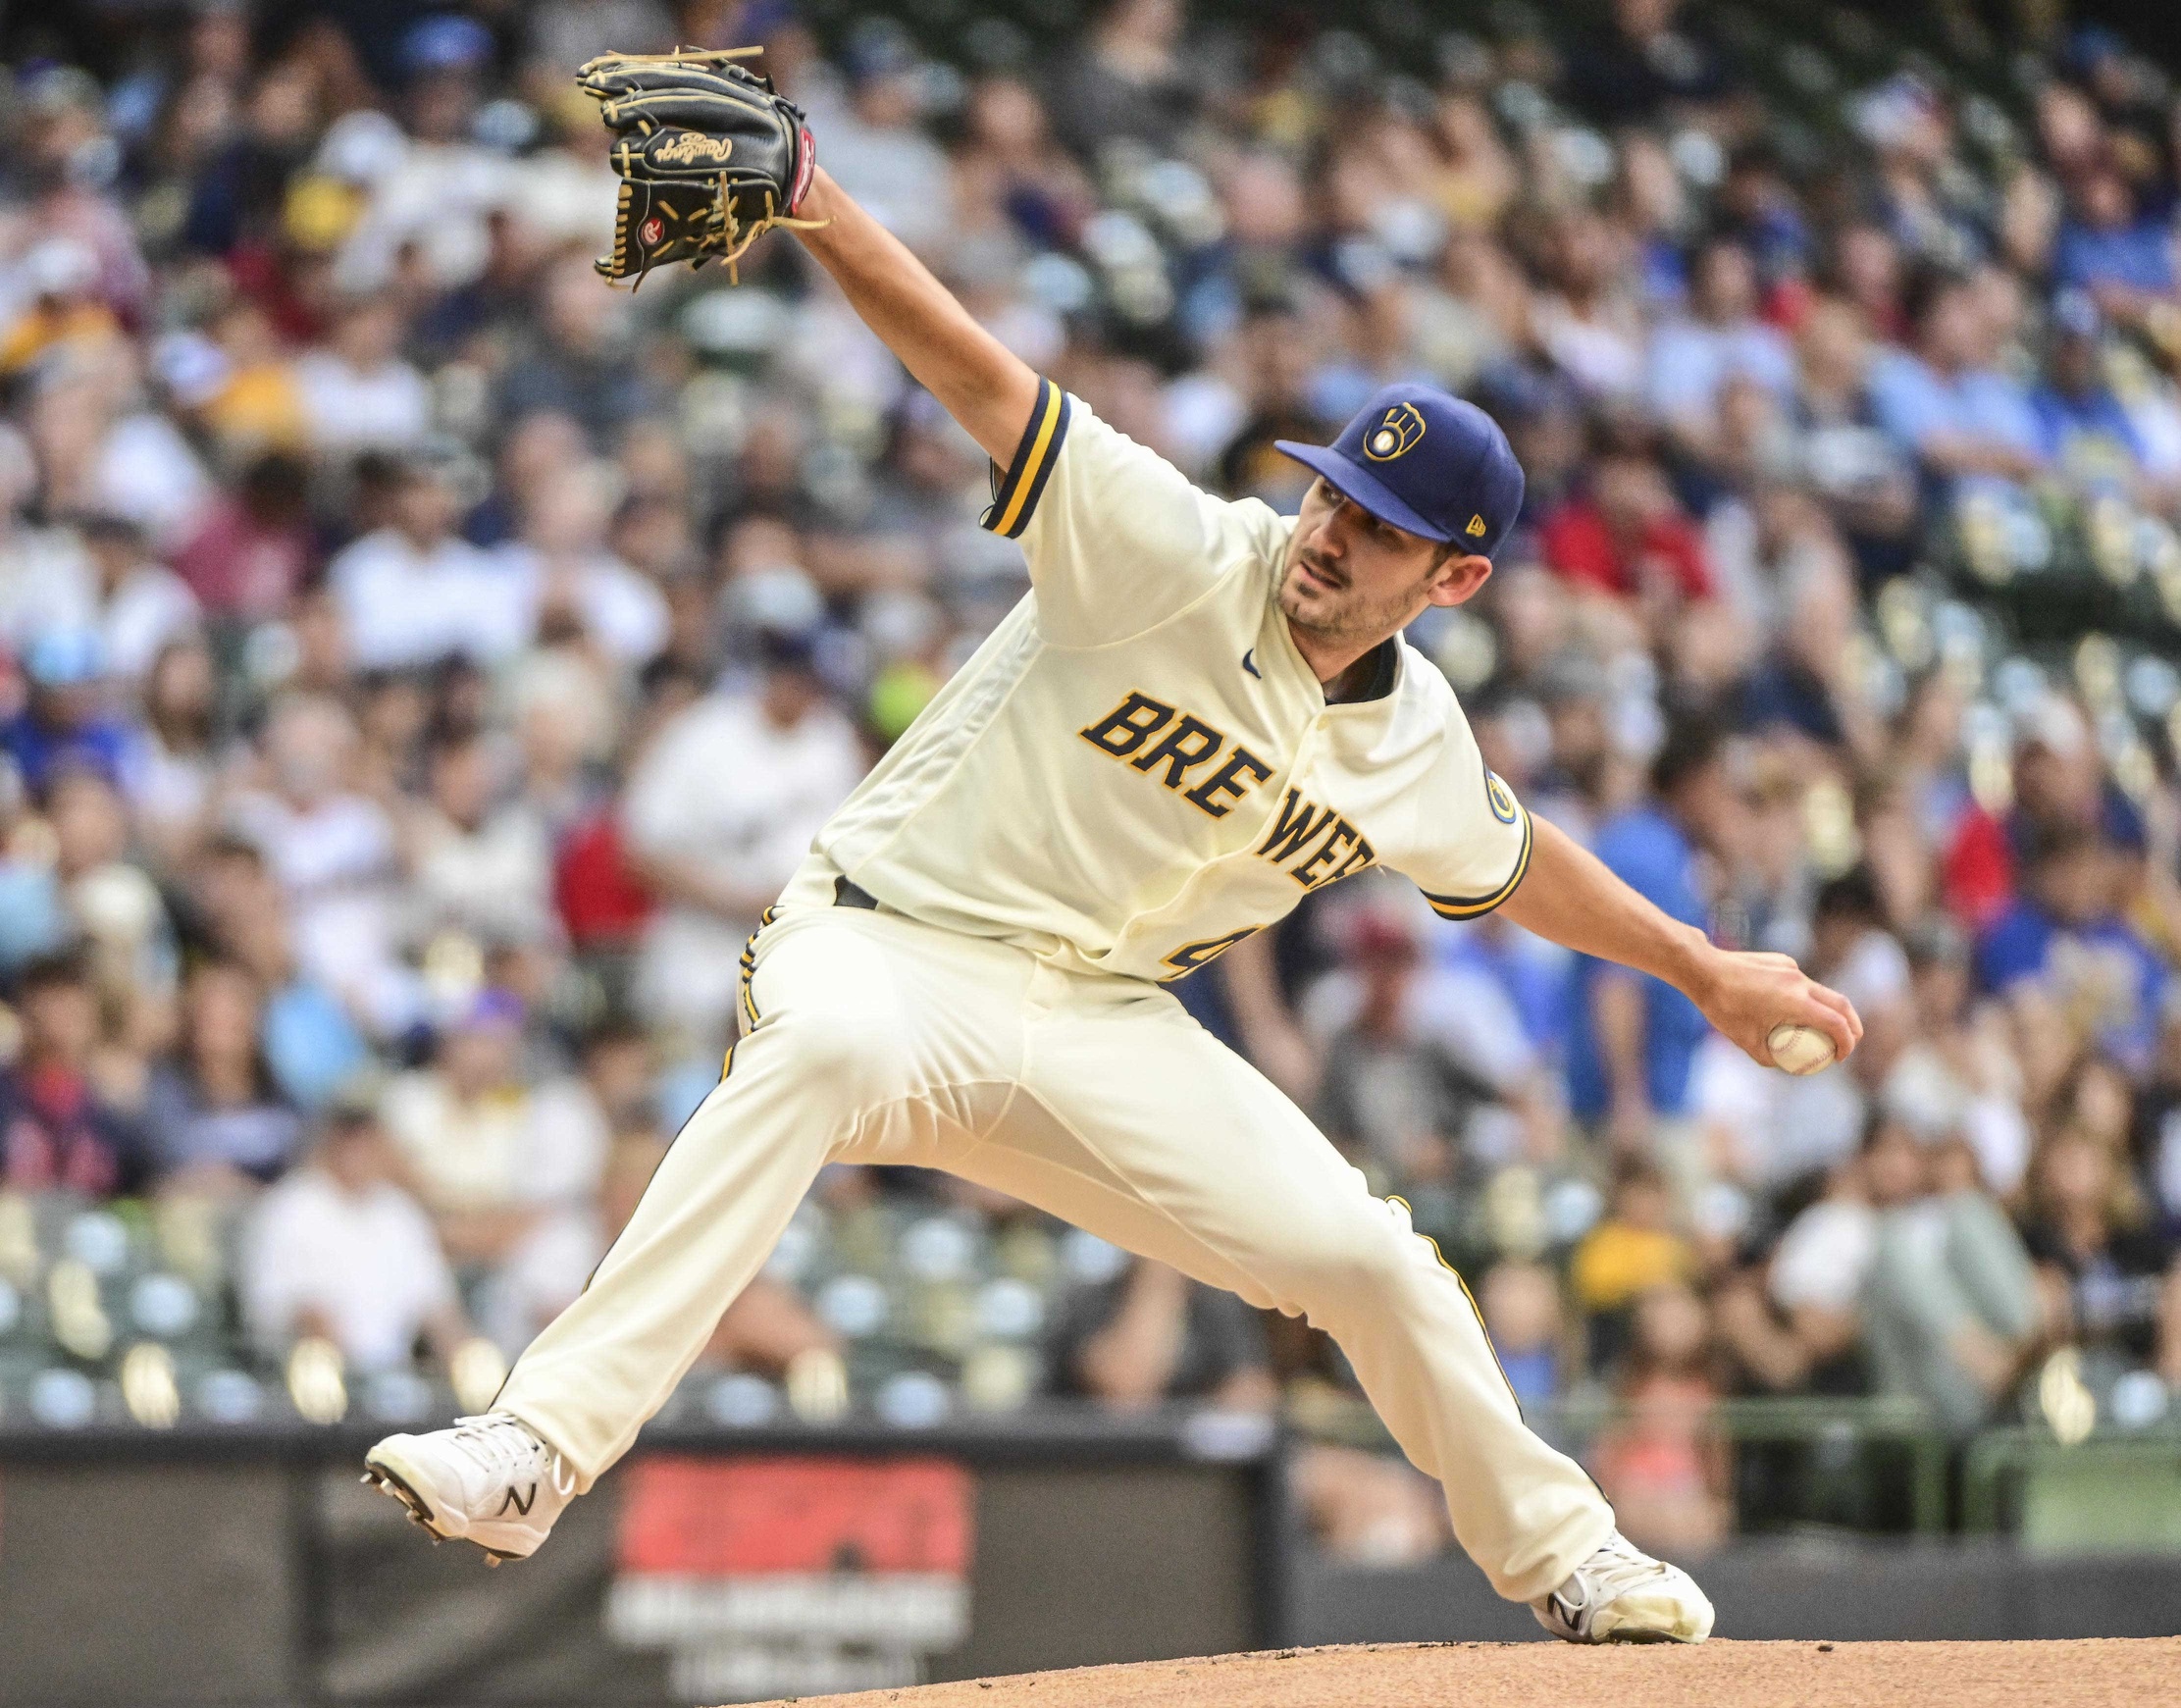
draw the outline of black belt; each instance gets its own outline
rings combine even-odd
[[[834,893],[834,905],[875,911],[880,906],[878,900],[844,876],[837,878]]]

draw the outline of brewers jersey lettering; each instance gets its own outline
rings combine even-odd
[[[1068,967],[1156,980],[1175,978],[1290,911],[1307,892],[1376,864],[1410,876],[1444,917],[1487,912],[1515,890],[1528,864],[1529,816],[1485,764],[1444,676],[1396,636],[1381,648],[1375,697],[1328,705],[1274,598],[1293,524],[1259,501],[1221,502],[1045,381],[1031,425],[986,514],[986,525],[1022,541],[1033,588],[819,834],[817,849],[859,887],[913,919],[1010,942]]]

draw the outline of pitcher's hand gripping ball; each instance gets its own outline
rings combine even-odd
[[[1792,1074],[1805,1075],[1817,1072],[1832,1064],[1836,1058],[1836,1047],[1831,1037],[1820,1029],[1796,1023],[1785,1022],[1772,1028],[1765,1040],[1774,1065]]]
[[[607,280],[640,279],[654,266],[719,260],[734,274],[738,259],[757,237],[776,226],[808,224],[794,218],[815,170],[814,147],[802,110],[776,92],[769,78],[759,78],[736,62],[762,50],[746,48],[652,55],[603,55],[581,66],[576,80],[582,90],[600,102],[601,118],[615,137],[609,158],[621,181],[612,252],[594,263]]]

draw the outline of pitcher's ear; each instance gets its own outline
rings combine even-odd
[[[1441,606],[1454,606],[1464,603],[1481,590],[1491,574],[1492,564],[1489,558],[1476,554],[1466,554],[1443,561],[1441,568],[1441,577],[1429,595],[1429,603]]]

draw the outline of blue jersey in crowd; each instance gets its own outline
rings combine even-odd
[[[2164,963],[2144,939],[2120,917],[2110,917],[2081,925],[2062,924],[2031,900],[2021,899],[1988,928],[1978,946],[1976,968],[1982,988],[1998,994],[2026,979],[2042,982],[2061,1009],[2090,1013],[2098,1044],[2131,1072],[2147,1072],[2155,1051],[2167,979]]]
[[[1902,445],[1921,454],[1934,439],[1950,438],[2008,447],[2035,458],[2043,454],[2042,430],[2028,394],[2016,381],[1995,370],[1971,370],[1952,376],[1942,375],[1918,357],[1901,349],[1879,353],[1872,363],[1868,391],[1878,425]]]
[[[2143,446],[2140,435],[2117,397],[2103,386],[2079,394],[2046,386],[2032,397],[2045,459],[2088,488],[2109,487],[2126,489],[2133,483],[2143,464]]]
[[[2051,260],[2054,279],[2062,286],[2085,288],[2103,284],[2116,285],[2155,294],[2170,294],[2175,283],[2172,231],[2163,223],[2153,220],[2113,229],[2099,229],[2070,222],[2059,232]]]
[[[129,727],[111,718],[97,718],[70,729],[45,724],[26,710],[0,725],[0,748],[14,762],[26,789],[41,794],[64,769],[77,768],[91,771],[116,788],[120,787],[132,753],[133,740]]]
[[[1567,1073],[1572,1112],[1584,1121],[1602,1118],[1610,1104],[1610,1087],[1598,1046],[1592,1003],[1597,978],[1607,973],[1639,978],[1644,998],[1646,1081],[1653,1112],[1671,1116],[1686,1113],[1691,1065],[1698,1045],[1710,1027],[1694,1005],[1681,993],[1655,977],[1621,973],[1593,958],[1577,958],[1570,1010]],[[1615,874],[1676,920],[1704,928],[1706,910],[1695,884],[1696,850],[1679,825],[1656,806],[1643,806],[1608,822],[1598,835],[1594,853]]]

